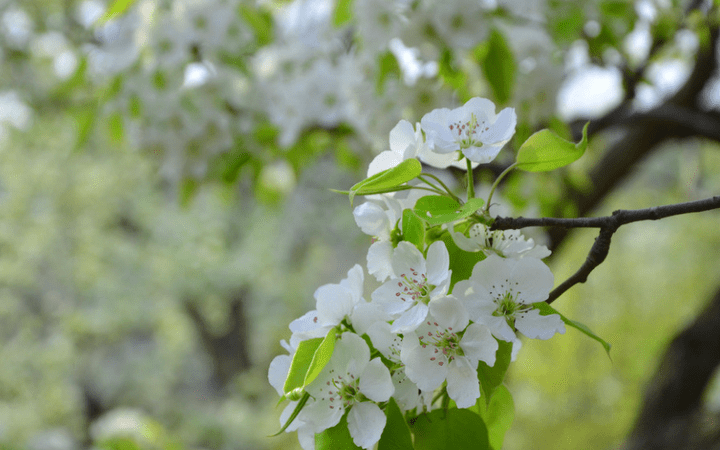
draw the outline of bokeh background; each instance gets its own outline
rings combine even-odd
[[[140,449],[299,449],[294,433],[269,438],[279,427],[278,397],[267,381],[267,367],[290,334],[287,323],[314,307],[313,291],[322,284],[338,282],[355,263],[363,263],[370,239],[356,227],[347,198],[328,189],[345,189],[363,178],[370,159],[388,147],[388,132],[401,118],[416,122],[433,108],[458,106],[477,95],[516,109],[519,120],[516,136],[494,163],[476,169],[477,190],[483,193],[529,134],[544,127],[575,140],[584,122],[590,119],[590,149],[578,163],[553,173],[512,175],[499,189],[497,214],[573,217],[701,199],[720,193],[720,79],[717,74],[718,6],[717,1],[331,0],[1,0],[0,5],[0,450]],[[504,449],[615,449],[628,444],[650,385],[689,361],[662,366],[663,354],[676,335],[693,323],[716,293],[720,271],[720,216],[715,211],[625,226],[615,235],[609,257],[583,285],[576,286],[553,305],[567,316],[582,322],[613,345],[611,361],[597,343],[572,330],[549,341],[526,342],[506,381],[515,401],[516,419],[506,438]],[[591,229],[564,234],[531,229],[533,236],[556,250],[550,262],[558,284],[581,266],[596,234]],[[717,442],[720,383],[713,374],[703,381],[689,411],[670,412],[668,417],[691,417],[686,428]],[[694,343],[712,354],[702,360],[714,374],[716,334]],[[462,191],[462,172],[434,172]]]

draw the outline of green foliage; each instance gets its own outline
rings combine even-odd
[[[483,420],[478,414],[468,409],[451,408],[446,411],[441,409],[419,415],[411,426],[415,436],[415,450],[484,450],[489,449],[488,432]]]
[[[444,242],[450,256],[450,270],[452,270],[451,279],[451,286],[461,280],[468,279],[472,273],[472,270],[476,263],[487,258],[483,252],[467,252],[457,247],[451,235],[447,232],[443,232],[440,236],[440,240]]]
[[[589,122],[583,127],[583,136],[580,142],[576,144],[561,138],[556,134],[548,130],[542,130],[534,134],[523,143],[518,152],[516,163],[518,169],[530,172],[537,172],[550,171],[569,164],[580,158],[584,153],[587,147],[587,129]]]
[[[417,177],[422,171],[422,165],[417,159],[408,159],[394,167],[378,173],[352,186],[349,192],[350,201],[352,206],[355,195],[367,195],[391,192],[403,189],[401,185]]]
[[[347,412],[336,426],[335,426],[315,435],[315,450],[362,450],[361,447],[355,445],[349,432],[347,421]]]
[[[333,26],[339,27],[351,21],[353,17],[352,8],[353,0],[338,0],[336,4],[333,19]]]
[[[602,345],[609,358],[611,345],[591,331],[586,325],[569,319],[556,310],[551,306],[544,302],[540,302],[533,304],[534,308],[539,310],[542,315],[558,314],[565,324],[578,330],[587,336],[595,340]]]
[[[97,21],[101,24],[115,18],[123,15],[135,4],[137,0],[114,0],[103,16]]]
[[[409,209],[405,209],[403,212],[402,221],[402,233],[403,239],[412,243],[422,252],[425,248],[425,225],[423,221],[419,219],[413,211]]]
[[[481,417],[487,428],[490,447],[494,450],[501,450],[505,435],[512,425],[514,418],[514,404],[512,396],[509,390],[503,385],[499,385],[494,391],[488,402],[484,401],[481,397],[473,408]]]
[[[245,4],[241,4],[239,7],[240,14],[247,24],[253,29],[256,39],[257,45],[261,46],[266,45],[272,41],[274,30],[274,22],[271,13],[266,10],[249,6]]]
[[[497,103],[504,105],[511,99],[515,81],[515,75],[516,65],[510,48],[504,36],[497,29],[493,29],[488,40],[488,49],[482,64],[483,74],[488,81],[492,89],[494,97]]]
[[[412,436],[408,425],[402,412],[396,402],[394,398],[391,397],[387,404],[385,411],[387,418],[387,422],[378,444],[378,450],[413,450]]]
[[[498,349],[496,353],[496,359],[495,364],[491,367],[487,365],[484,361],[479,361],[478,368],[478,376],[482,393],[481,399],[484,398],[486,403],[490,402],[497,388],[501,386],[510,364],[513,344],[502,340],[497,340],[498,344]]]
[[[435,226],[463,219],[472,215],[484,205],[484,200],[479,198],[472,198],[462,205],[449,197],[437,195],[439,196],[426,196],[419,199],[416,203],[414,210],[415,214],[429,226]]]

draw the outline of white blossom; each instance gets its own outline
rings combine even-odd
[[[455,232],[451,224],[450,227],[450,233],[456,245],[461,249],[470,252],[476,252],[481,251],[487,255],[496,254],[502,257],[519,258],[526,256],[531,256],[540,259],[544,258],[550,255],[551,253],[546,246],[536,244],[532,238],[528,239],[518,230],[496,230],[492,231],[484,225],[479,223],[471,226],[468,231],[469,237],[459,232]]]
[[[424,321],[428,311],[428,305],[433,300],[443,297],[448,291],[451,275],[449,268],[449,255],[444,243],[440,241],[433,243],[427,250],[427,261],[413,244],[402,240],[394,250],[392,258],[392,265],[394,276],[388,280],[372,293],[372,301],[380,305],[388,313],[398,318],[392,323],[391,332],[400,333],[411,331]]]
[[[406,374],[421,389],[430,391],[439,387],[447,379],[447,393],[461,409],[472,406],[480,395],[476,364],[481,360],[493,367],[495,361],[498,344],[487,327],[479,323],[469,324],[469,316],[462,303],[454,297],[450,296],[430,303],[430,312],[425,323],[404,338],[401,357],[406,366]]]
[[[565,325],[557,314],[541,316],[537,309],[533,309],[532,304],[546,300],[554,282],[553,274],[541,260],[531,257],[519,259],[505,259],[496,255],[491,255],[476,264],[469,280],[460,281],[454,286],[453,294],[461,300],[469,312],[471,320],[487,325],[495,337],[510,342],[516,341],[515,328],[529,338],[548,339],[556,333],[565,333]]]
[[[375,402],[387,401],[394,394],[394,389],[389,371],[380,358],[370,359],[370,350],[365,341],[354,333],[346,332],[341,335],[340,339],[336,342],[333,354],[327,365],[320,374],[306,389],[312,398],[298,416],[301,421],[310,425],[315,433],[319,433],[338,424],[345,412],[349,410],[347,419],[349,431],[355,444],[367,449],[373,446],[379,440],[386,423],[386,416]]]
[[[514,134],[517,118],[513,108],[505,108],[499,114],[495,115],[495,105],[489,100],[477,97],[469,100],[464,106],[452,110],[445,108],[436,109],[425,115],[421,120],[421,127],[426,133],[428,142],[432,144],[435,152],[443,154],[459,151],[471,161],[478,163],[490,163]]]

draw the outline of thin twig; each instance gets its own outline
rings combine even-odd
[[[568,228],[600,228],[599,234],[589,252],[585,261],[578,271],[562,283],[551,292],[546,302],[551,303],[570,288],[576,284],[585,282],[592,271],[604,261],[609,252],[612,235],[616,232],[619,227],[626,224],[646,220],[656,220],[677,215],[706,211],[720,208],[720,195],[707,199],[635,210],[618,210],[613,212],[611,216],[591,218],[576,218],[572,219],[552,218],[511,218],[497,217],[490,229],[495,230],[517,229],[535,226],[550,226]]]

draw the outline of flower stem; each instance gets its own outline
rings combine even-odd
[[[468,182],[467,190],[467,194],[468,200],[475,198],[474,185],[474,180],[472,168],[472,162],[466,157],[467,167],[467,184]]]
[[[455,195],[452,192],[446,184],[436,176],[432,174],[428,173],[422,173],[421,176],[426,176],[431,178],[438,182],[440,184],[447,194],[447,196],[451,197],[451,198],[459,203],[462,203],[460,199]],[[428,182],[423,179],[423,181],[429,184]]]
[[[502,172],[495,181],[492,186],[489,194],[487,202],[484,209],[484,212],[486,215],[489,211],[489,209],[494,192],[497,187],[499,183],[518,163],[516,162],[511,165]]]

